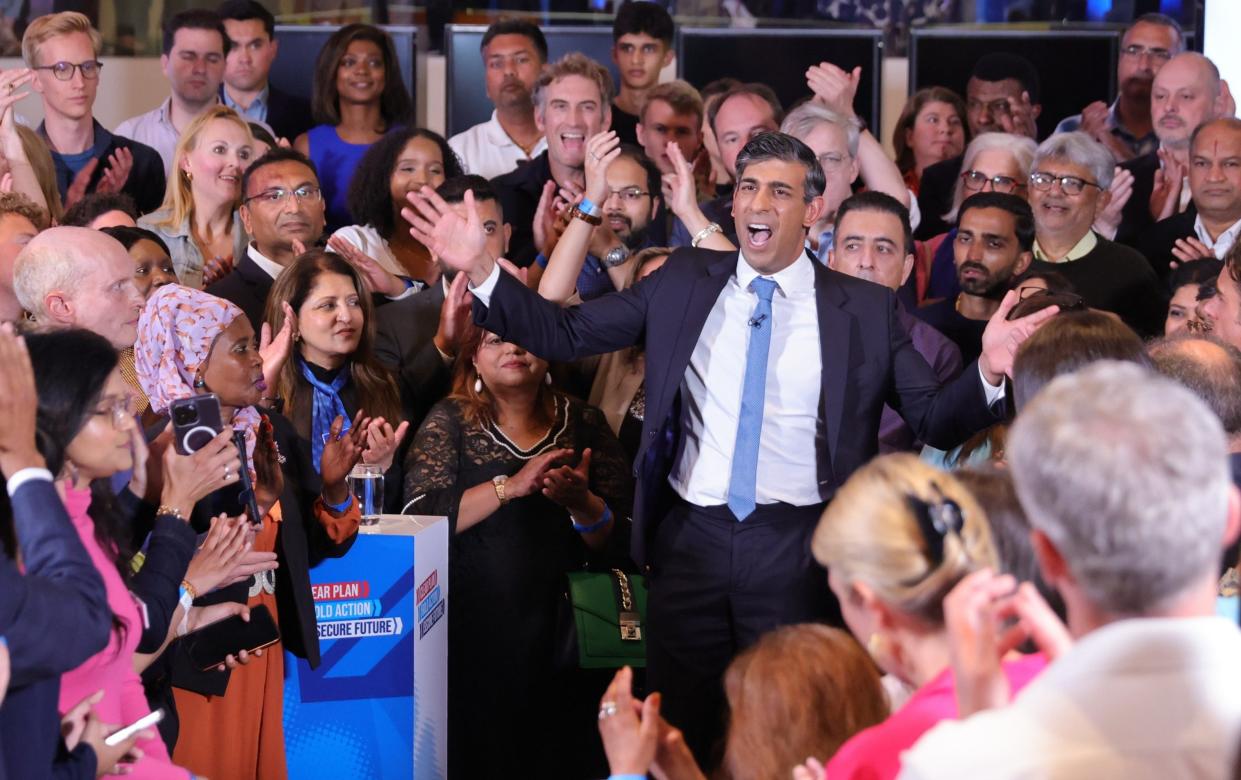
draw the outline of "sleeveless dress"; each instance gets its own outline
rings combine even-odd
[[[353,174],[366,151],[370,148],[370,144],[352,144],[341,139],[333,125],[319,125],[308,131],[309,156],[314,163],[318,172],[323,198],[326,205],[326,220],[328,233],[355,222],[347,206],[347,195]],[[386,181],[376,185],[387,187]]]

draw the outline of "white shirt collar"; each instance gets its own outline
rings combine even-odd
[[[1212,240],[1209,233],[1205,227],[1200,214],[1195,217],[1194,228],[1196,235],[1208,248],[1212,249],[1217,259],[1223,259],[1223,256],[1236,240],[1241,230],[1241,219],[1235,222],[1216,239]]]
[[[253,262],[273,279],[277,278],[284,269],[281,265],[269,259],[258,250],[255,243],[251,242],[248,246],[248,255]]]
[[[762,275],[749,264],[742,251],[738,252],[737,264],[735,274],[740,288],[748,290],[753,279],[761,275],[776,282],[781,293],[787,297],[790,293],[814,289],[814,270],[812,262],[807,252],[803,250],[797,260],[777,273],[769,275]]]

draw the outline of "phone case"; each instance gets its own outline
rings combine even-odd
[[[189,455],[204,446],[223,430],[222,417],[218,398],[215,394],[209,393],[171,402],[170,417],[172,422],[174,446],[178,454]]]

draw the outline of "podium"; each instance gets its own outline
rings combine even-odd
[[[284,728],[289,777],[304,780],[363,778],[374,780],[430,780],[447,777],[447,675],[448,522],[445,517],[386,515],[375,525],[362,527],[352,549],[342,558],[326,560],[310,571],[322,661],[317,670],[287,652],[285,657]]]

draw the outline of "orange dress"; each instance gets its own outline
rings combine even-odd
[[[284,673],[283,644],[278,642],[262,650],[263,654],[232,670],[225,696],[211,696],[173,687],[175,702],[182,726],[174,752],[174,761],[194,773],[215,780],[285,780],[287,773],[282,722]],[[256,575],[247,604],[251,609],[265,604],[279,625],[273,578],[267,572]],[[265,552],[275,551],[281,515],[280,504],[276,503],[266,516],[261,530],[254,539],[253,550]]]

